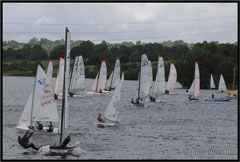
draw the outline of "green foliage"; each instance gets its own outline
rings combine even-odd
[[[139,62],[143,53],[147,54],[150,61],[151,59],[153,70],[153,78],[155,78],[157,67],[157,61],[159,56],[163,57],[165,65],[165,78],[168,79],[170,63],[171,61],[175,64],[177,71],[177,79],[184,87],[189,88],[193,80],[194,72],[194,63],[198,62],[200,70],[200,82],[201,88],[209,88],[210,76],[212,73],[217,86],[221,72],[222,73],[228,87],[231,88],[234,66],[236,70],[236,80],[235,82],[237,85],[238,73],[237,61],[238,49],[237,43],[229,43],[209,42],[205,41],[201,43],[187,43],[181,40],[173,41],[165,41],[161,43],[144,43],[138,40],[136,43],[130,42],[115,43],[113,44],[103,41],[99,44],[95,44],[90,41],[71,40],[71,66],[73,66],[73,61],[76,56],[82,55],[84,60],[86,77],[94,78],[99,70],[102,60],[106,61],[108,73],[108,77],[113,69],[116,59],[119,58],[121,63],[121,71],[125,73],[125,79],[138,79],[138,74],[140,69]],[[2,57],[4,61],[3,65],[4,73],[8,75],[15,74],[18,69],[22,76],[25,71],[27,76],[28,74],[34,75],[37,64],[43,63],[44,68],[47,68],[49,58],[53,61],[54,73],[55,77],[58,70],[59,57],[64,57],[65,51],[65,43],[64,39],[52,41],[45,38],[38,39],[33,37],[28,43],[20,43],[16,41],[3,41]],[[24,65],[19,63],[25,60]]]

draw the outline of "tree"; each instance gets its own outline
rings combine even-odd
[[[30,56],[32,60],[43,60],[47,58],[48,57],[46,51],[40,46],[42,45],[36,45],[38,44],[34,45],[32,49],[31,50],[31,55]]]
[[[59,45],[53,49],[50,53],[50,59],[59,59],[59,57],[64,57],[65,55],[65,45]]]
[[[129,59],[128,55],[124,54],[122,56],[121,54],[120,61],[122,63],[126,63],[130,60]]]

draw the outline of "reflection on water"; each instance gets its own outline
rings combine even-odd
[[[184,89],[176,89],[177,95],[169,95],[163,96],[167,103],[147,103],[147,108],[139,108],[130,105],[131,98],[136,98],[137,81],[124,81],[122,90],[121,105],[119,109],[118,127],[112,128],[97,128],[97,117],[99,113],[103,114],[111,98],[111,94],[103,96],[89,96],[81,98],[73,98],[69,99],[69,131],[71,135],[71,144],[82,147],[82,153],[78,158],[67,154],[57,154],[41,155],[31,149],[26,150],[17,143],[17,136],[24,134],[18,132],[15,128],[30,94],[33,88],[34,77],[3,77],[3,158],[6,159],[237,159],[237,100],[224,103],[216,103],[204,102],[205,98],[210,96],[209,90],[200,90],[200,101],[190,101],[188,100]],[[40,135],[34,134],[30,141],[34,142],[37,146],[56,143],[60,140],[58,135]],[[194,149],[205,150],[214,149],[231,149],[233,154],[219,154],[215,155],[209,154],[186,154],[186,150],[191,150]],[[87,79],[85,87],[89,90],[93,81],[92,79]],[[61,101],[57,101],[58,108],[61,109]],[[55,83],[55,77],[52,82]]]

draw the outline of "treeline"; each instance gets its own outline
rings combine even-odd
[[[71,56],[72,60],[71,65],[73,64],[73,61],[76,56],[83,55],[85,66],[86,77],[94,78],[100,66],[101,60],[105,60],[108,68],[108,76],[113,69],[116,59],[119,58],[121,63],[121,69],[125,74],[125,78],[131,80],[137,80],[139,69],[139,62],[142,54],[145,53],[152,62],[154,78],[157,70],[157,64],[158,56],[162,56],[165,62],[165,69],[166,81],[168,76],[170,62],[174,62],[176,66],[177,70],[178,81],[185,87],[189,87],[192,82],[194,74],[194,62],[197,61],[199,65],[200,71],[201,88],[209,88],[210,82],[210,74],[212,73],[217,86],[221,72],[229,88],[231,87],[233,77],[233,69],[235,66],[236,72],[236,79],[237,77],[237,43],[233,44],[228,43],[208,42],[205,41],[201,43],[189,44],[181,40],[172,42],[168,41],[160,43],[144,43],[137,41],[136,43],[130,42],[117,43],[113,44],[103,41],[99,44],[95,44],[90,41],[71,41]],[[18,63],[18,65],[23,69],[28,67],[26,61],[35,61],[32,65],[37,64],[43,60],[57,60],[64,55],[65,48],[64,44],[64,40],[56,41],[51,41],[43,38],[39,40],[33,38],[27,43],[18,43],[9,41],[7,42],[3,42],[3,58],[4,62],[3,67],[4,71],[17,68],[16,65],[13,65],[9,62],[16,62],[16,60],[25,60],[25,65]],[[58,61],[54,68],[58,69]],[[35,74],[34,70],[31,74]]]

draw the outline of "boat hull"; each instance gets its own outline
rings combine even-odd
[[[227,102],[232,100],[232,97],[224,97],[222,98],[209,98],[205,99],[205,101],[209,101],[222,102]]]

